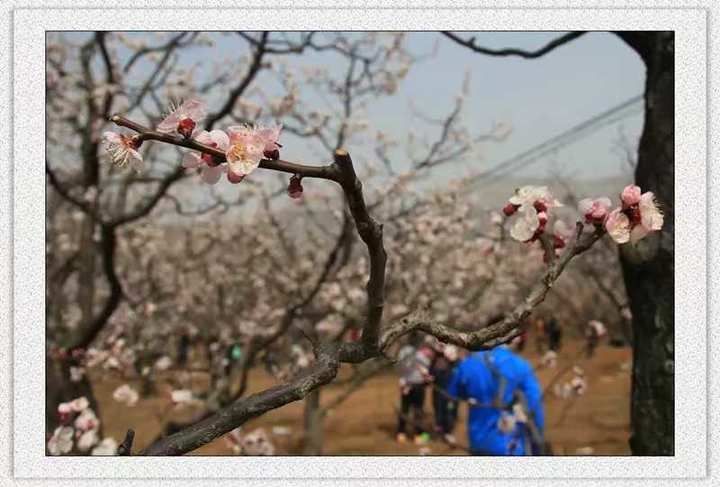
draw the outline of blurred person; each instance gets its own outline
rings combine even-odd
[[[459,356],[459,352],[457,346],[446,344],[439,344],[433,361],[430,370],[434,382],[432,396],[435,425],[436,432],[443,436],[446,442],[454,445],[455,439],[452,433],[457,417],[457,409],[458,403],[447,393],[447,387],[454,368],[458,362]]]
[[[562,333],[562,329],[554,316],[551,316],[545,326],[545,330],[547,338],[548,349],[558,353],[561,347]]]
[[[184,368],[187,364],[191,342],[188,330],[184,329],[179,339],[178,346],[177,359],[177,363],[180,368]]]
[[[431,381],[430,368],[434,354],[433,348],[426,343],[417,348],[412,345],[405,345],[398,354],[399,363],[401,402],[398,420],[396,439],[400,444],[408,440],[406,428],[407,418],[413,424],[414,435],[413,439],[416,444],[424,444],[428,442],[429,436],[423,426],[425,391],[426,384]]]
[[[535,341],[536,351],[538,355],[542,355],[545,351],[546,345],[545,326],[545,322],[542,318],[538,317],[534,322],[535,334]]]
[[[544,414],[542,402],[542,390],[530,364],[506,346],[501,346],[491,350],[473,353],[455,368],[448,386],[448,392],[453,396],[468,400],[469,409],[468,418],[468,431],[471,453],[475,455],[531,455],[544,454],[547,450],[543,437],[544,421]]]
[[[230,376],[230,375],[237,364],[239,363],[243,356],[243,348],[241,344],[236,341],[226,348],[226,353],[224,363],[224,373],[226,377]]]
[[[604,324],[597,320],[590,320],[585,329],[585,340],[586,338],[585,347],[586,357],[591,358],[599,344],[601,339],[607,335],[607,330]]]

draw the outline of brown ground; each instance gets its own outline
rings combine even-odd
[[[556,369],[538,370],[539,378],[545,386],[562,370],[574,363],[582,365],[588,377],[589,388],[586,394],[574,400],[557,399],[550,391],[545,400],[547,437],[552,444],[555,454],[579,454],[590,447],[595,455],[628,455],[630,372],[628,366],[632,356],[629,348],[617,349],[603,346],[592,360],[576,360],[579,343],[568,343],[562,351]],[[370,380],[327,417],[325,423],[324,453],[334,455],[372,454],[383,455],[418,455],[420,447],[411,444],[397,444],[394,440],[395,408],[398,401],[397,378],[389,371]],[[111,391],[126,381],[139,390],[139,383],[118,378],[95,376],[93,380],[100,403],[105,434],[121,441],[128,426],[136,430],[135,450],[143,448],[158,434],[161,424],[170,418],[177,419],[190,416],[192,411],[167,413],[169,400],[161,394],[147,399],[141,399],[135,407],[128,407],[113,401]],[[292,430],[289,437],[272,436],[278,454],[298,454],[301,446],[303,402],[295,402],[244,424],[244,432],[263,426],[269,434],[272,426],[286,426]],[[193,453],[203,455],[225,455],[233,453],[225,440],[220,438]],[[275,380],[259,369],[251,372],[250,393],[275,384]],[[439,440],[434,440],[428,446],[432,455],[465,455],[463,449],[451,449]],[[462,407],[456,432],[459,442],[467,444],[465,425],[466,409]],[[342,389],[331,384],[323,389],[321,400],[324,404]],[[201,388],[207,379],[198,373],[192,379],[197,388]],[[540,361],[530,345],[525,355],[534,363]],[[560,381],[570,380],[569,372]]]

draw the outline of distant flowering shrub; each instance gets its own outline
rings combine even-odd
[[[47,442],[47,450],[49,454],[54,456],[68,454],[74,450],[79,453],[97,455],[115,455],[117,448],[117,444],[113,438],[106,438],[101,441],[99,435],[100,422],[86,397],[79,397],[71,401],[59,404],[57,410],[60,425],[54,431]]]

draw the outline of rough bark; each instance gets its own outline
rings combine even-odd
[[[663,210],[665,218],[663,230],[642,241],[636,249],[627,244],[621,247],[620,255],[633,318],[634,350],[631,411],[631,449],[634,455],[674,455],[674,36],[673,32],[644,32],[640,33],[619,33],[620,37],[638,53],[646,64],[645,121],[638,151],[638,162],[635,177],[636,183],[645,191],[653,191]]]

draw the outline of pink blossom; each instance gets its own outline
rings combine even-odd
[[[77,440],[77,448],[80,452],[84,453],[90,450],[94,445],[98,443],[99,439],[96,429],[92,429],[82,433]]]
[[[82,431],[86,431],[96,429],[99,427],[99,421],[95,414],[93,410],[88,408],[83,411],[75,420],[74,424],[75,428]]]
[[[221,163],[216,161],[214,157],[210,154],[205,153],[199,154],[195,152],[190,152],[184,156],[182,166],[189,169],[201,167],[201,179],[208,184],[214,184],[218,182],[222,174],[227,171],[227,167]],[[228,135],[224,132],[220,130],[213,130],[209,132],[203,130],[196,138],[197,142],[224,151],[228,149],[230,142]]]
[[[607,232],[614,241],[620,244],[627,243],[630,239],[630,222],[627,216],[623,213],[621,208],[615,208],[608,216],[605,225]]]
[[[562,206],[562,204],[556,199],[555,199],[546,186],[525,186],[516,190],[515,193],[508,201],[512,205],[524,206],[529,204],[534,206],[538,212],[545,212],[549,209]]]
[[[578,205],[579,212],[584,216],[586,222],[598,225],[604,224],[609,212],[609,210],[612,204],[609,198],[605,197],[601,197],[595,199],[587,198],[580,201]]]
[[[256,128],[255,131],[256,136],[264,143],[263,154],[267,159],[277,160],[279,157],[279,149],[281,146],[278,142],[281,130],[282,130],[282,124],[278,125],[277,124],[265,126],[261,125]]]
[[[642,193],[639,198],[634,198],[639,189],[632,185],[625,188],[622,195],[623,207],[612,210],[604,226],[611,238],[621,245],[630,241],[633,245],[653,231],[659,231],[662,227],[664,219],[652,192]],[[634,200],[638,202],[631,204]]]
[[[86,397],[82,396],[82,397],[77,398],[69,403],[73,411],[77,412],[81,412],[88,408],[89,406],[89,402]]]
[[[207,114],[205,102],[198,100],[192,99],[184,102],[177,107],[171,107],[171,111],[157,127],[157,131],[170,134],[177,133],[186,138],[190,138],[195,130],[197,123],[203,120]]]
[[[63,403],[59,404],[57,409],[58,411],[58,416],[60,423],[64,424],[69,422],[71,418],[74,414],[74,410],[69,402],[67,403]]]
[[[56,428],[47,445],[50,455],[60,455],[69,453],[73,447],[73,437],[74,431],[72,427],[66,426],[61,426]]]
[[[139,139],[135,136],[123,135],[108,131],[103,133],[103,138],[105,142],[105,147],[110,156],[113,163],[119,167],[123,167],[129,164],[137,172],[143,171],[144,163],[142,156],[138,151],[140,144]]]
[[[564,248],[567,244],[567,243],[574,234],[574,229],[561,220],[556,220],[553,227],[553,247],[557,250]]]
[[[624,208],[639,204],[641,197],[641,190],[639,186],[631,184],[624,188],[621,194],[621,198]]]
[[[503,211],[508,216],[517,213],[519,214],[510,230],[511,237],[522,242],[531,242],[537,239],[544,232],[548,217],[548,211],[552,208],[563,206],[560,202],[556,200],[545,186],[525,186],[516,190],[513,196],[509,200]]]
[[[228,164],[228,179],[233,183],[239,182],[256,169],[263,158],[266,140],[259,137],[253,128],[246,126],[233,126],[228,129],[229,141],[229,146],[226,150],[226,157]]]

